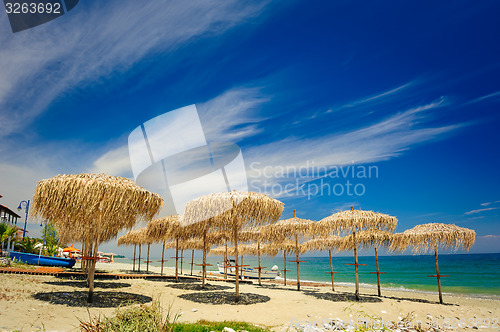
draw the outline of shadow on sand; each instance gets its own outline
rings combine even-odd
[[[228,292],[221,291],[217,292],[202,292],[185,294],[178,296],[180,298],[199,303],[202,303],[218,305],[222,304],[241,305],[246,305],[258,303],[263,303],[267,302],[271,299],[267,296],[251,293],[240,293],[240,298],[238,302],[235,302],[235,294],[232,292]]]
[[[339,292],[331,293],[325,293],[314,291],[310,291],[306,290],[302,292],[307,295],[312,296],[317,298],[334,302],[341,302],[356,301],[356,296],[352,293]],[[375,296],[371,296],[361,295],[359,302],[369,303],[373,303],[382,302],[380,298]]]
[[[117,307],[121,305],[128,305],[137,303],[144,304],[152,301],[151,297],[138,294],[122,292],[104,292],[98,291],[93,293],[93,302],[89,304],[87,301],[88,297],[88,292],[84,291],[75,291],[71,292],[44,292],[32,295],[35,299],[48,302],[52,304],[57,304],[66,305],[72,307],[87,307],[108,308]]]
[[[68,280],[66,281],[49,281],[45,282],[46,284],[60,286],[66,286],[80,288],[88,288],[87,282],[85,281]],[[107,282],[97,281],[93,284],[95,288],[101,288],[105,289],[122,288],[131,287],[131,284],[127,283],[119,282]]]
[[[201,291],[205,291],[224,290],[231,289],[235,287],[233,287],[218,285],[209,284],[205,284],[205,288],[202,288],[202,284],[201,283],[197,283],[191,282],[186,283],[182,282],[184,283],[179,283],[169,284],[165,286],[173,288],[186,290]]]

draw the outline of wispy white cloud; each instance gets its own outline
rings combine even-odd
[[[381,93],[376,95],[363,98],[343,105],[341,108],[355,107],[363,104],[372,103],[375,101],[389,97],[402,92],[402,91],[407,89],[415,85],[417,81],[413,81],[402,85],[395,88]]]
[[[397,156],[405,150],[416,144],[433,140],[445,134],[460,128],[460,125],[453,125],[438,127],[427,127],[423,125],[426,113],[443,106],[447,101],[443,98],[429,104],[418,106],[394,115],[370,125],[340,133],[332,133],[327,135],[315,137],[298,137],[288,136],[279,141],[272,142],[262,145],[252,147],[246,150],[246,159],[260,162],[263,166],[280,168],[284,166],[303,167],[307,162],[312,163],[317,167],[335,165],[363,164],[386,160]]]
[[[500,207],[490,207],[492,208],[488,208],[473,210],[466,212],[465,211],[465,215],[477,214],[478,213],[489,211],[500,209]]]
[[[500,239],[500,235],[490,235],[492,234],[489,235],[477,236],[477,238],[486,239]]]
[[[156,54],[169,52],[205,36],[217,35],[253,17],[262,11],[268,1],[245,3],[234,0],[219,3],[200,1],[195,3],[182,1],[158,2],[117,1],[95,2],[83,4],[60,19],[20,33],[13,34],[6,30],[0,33],[0,67],[3,71],[0,80],[0,137],[17,132],[29,124],[55,100],[70,90],[101,82],[111,75],[121,74],[146,57]]]
[[[483,96],[476,98],[466,103],[468,104],[472,104],[480,102],[487,100],[493,99],[500,98],[500,91],[496,91],[496,92]]]
[[[250,137],[262,132],[263,128],[258,123],[266,118],[259,114],[259,109],[262,105],[270,100],[270,97],[263,95],[259,88],[252,88],[242,87],[231,89],[208,101],[197,105],[198,110],[207,141],[231,142],[236,143],[245,138]]]

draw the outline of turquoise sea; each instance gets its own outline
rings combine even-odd
[[[490,254],[443,254],[439,256],[439,262],[440,274],[450,276],[442,279],[442,289],[444,293],[453,293],[483,296],[500,298],[500,252]],[[426,276],[435,274],[434,255],[399,255],[397,256],[379,256],[379,263],[380,271],[387,273],[381,275],[381,287],[393,289],[436,292],[437,288],[436,278]],[[328,257],[301,257],[306,263],[300,263],[300,280],[331,283],[330,275],[326,273],[330,271],[329,261]],[[346,264],[354,261],[354,257],[337,257],[333,256],[334,271],[338,272],[335,276],[335,283],[341,285],[352,285],[354,281],[354,267]],[[360,283],[370,287],[376,287],[376,275],[369,272],[376,272],[374,256],[359,256],[359,263],[368,265],[359,267],[359,273]],[[278,265],[279,269],[283,269],[283,256],[261,258],[262,265],[269,269],[274,265]],[[296,279],[296,264],[288,261],[294,260],[294,257],[287,257],[287,279]],[[184,251],[183,273],[189,273],[191,258],[191,251]],[[257,266],[257,257],[244,256],[244,264],[248,264],[252,267]],[[215,266],[208,270],[215,270],[216,262],[223,260],[219,257],[209,256],[207,261]],[[132,263],[132,259],[116,259],[120,262]],[[165,265],[174,266],[175,260],[170,259]],[[201,259],[195,253],[195,263],[200,263]],[[160,266],[154,257],[153,265]],[[141,266],[141,270],[145,269],[144,262]]]

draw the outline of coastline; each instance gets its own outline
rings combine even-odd
[[[362,302],[352,301],[353,287],[338,284],[334,293],[326,284],[301,281],[301,291],[297,291],[292,282],[287,280],[287,286],[274,282],[264,282],[262,287],[255,284],[240,284],[240,291],[244,294],[257,294],[270,299],[266,302],[248,305],[214,304],[199,303],[184,299],[178,296],[194,293],[199,295],[200,291],[177,288],[179,284],[172,281],[162,281],[139,279],[121,279],[116,281],[96,280],[96,291],[105,293],[107,297],[116,293],[139,294],[148,300],[158,298],[164,310],[170,306],[173,313],[182,313],[178,321],[195,322],[201,319],[221,321],[228,320],[240,320],[269,327],[278,331],[284,331],[312,321],[319,323],[329,320],[341,320],[345,322],[363,320],[369,321],[376,317],[385,322],[407,320],[427,323],[436,322],[441,326],[445,319],[455,320],[460,319],[483,323],[488,320],[492,322],[500,317],[500,300],[485,298],[474,298],[452,294],[444,296],[445,305],[437,305],[437,295],[418,292],[383,290],[381,299],[376,296],[376,289],[361,287]],[[69,300],[77,294],[85,291],[80,282],[48,276],[14,275],[0,275],[2,300],[0,304],[0,331],[21,330],[76,331],[80,320],[88,320],[89,312],[93,316],[112,316],[116,307],[101,308],[91,307],[88,312],[86,306],[51,303],[33,297],[57,292]],[[130,270],[132,266],[124,263],[97,263],[97,270],[119,273]],[[234,292],[234,284],[221,281],[208,281],[209,284],[231,294]],[[498,331],[500,327],[493,328],[480,329],[486,331]],[[166,274],[173,275],[173,268],[166,268]],[[150,270],[159,273],[159,268],[150,265]],[[458,331],[465,330],[459,327]]]

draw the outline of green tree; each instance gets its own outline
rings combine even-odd
[[[33,239],[28,236],[25,236],[22,240],[18,241],[17,246],[18,246],[26,253],[33,253],[37,254],[36,253],[35,245],[39,242],[35,239]]]
[[[5,222],[1,222],[0,225],[0,234],[1,246],[0,248],[3,253],[4,246],[4,242],[7,241],[10,245],[10,241],[17,232],[17,228],[15,226],[11,226]]]
[[[50,221],[46,223],[43,232],[45,246],[44,244],[45,249],[44,252],[47,256],[54,256],[57,254],[59,246],[59,239],[57,229],[52,221]]]

